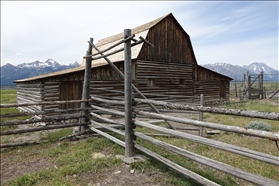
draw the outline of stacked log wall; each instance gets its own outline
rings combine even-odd
[[[135,73],[136,77],[136,85],[139,90],[149,99],[160,100],[176,103],[192,103],[199,102],[199,98],[195,99],[193,96],[194,87],[193,86],[193,65],[189,64],[172,63],[138,60],[136,63]],[[137,94],[135,97],[139,97]]]
[[[30,82],[26,83],[17,83],[17,102],[20,103],[32,103],[41,102],[42,100],[41,87],[41,83],[39,82]],[[36,106],[36,105],[34,106],[18,107],[19,110],[23,112],[31,112],[42,111],[42,106]]]
[[[59,92],[59,82],[42,82],[42,93],[43,101],[60,101]],[[60,105],[58,104],[55,104],[51,105],[47,105],[43,106],[43,110],[46,111],[52,110],[56,110],[60,109]],[[47,118],[50,117],[55,117],[59,115],[60,114],[55,114],[51,113],[53,114],[47,114],[43,116]]]
[[[197,66],[195,76],[194,91],[195,89],[194,94],[197,95],[204,94],[204,97],[205,103],[215,102],[217,103],[219,99],[219,102],[224,101],[228,101],[229,99],[230,78],[217,73],[203,67],[199,66]]]
[[[107,99],[120,100],[124,101],[124,79],[121,78],[114,69],[108,65],[105,66],[97,68],[93,68],[91,72],[90,93],[90,95],[92,95]],[[104,106],[108,108],[112,108],[116,110],[123,111],[124,111],[124,106],[115,105],[111,105],[109,106],[102,103],[98,101],[92,101],[92,104],[95,105],[100,106]],[[114,63],[115,66],[123,73],[124,73],[124,66],[123,62],[119,62],[121,63]]]

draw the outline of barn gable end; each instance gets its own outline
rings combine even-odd
[[[146,38],[149,42],[155,45],[153,49],[146,44],[145,43],[137,59],[139,59],[150,61],[156,61],[169,62],[178,63],[197,64],[193,51],[189,36],[180,25],[176,20],[172,14],[168,14],[170,15],[163,19],[157,24],[150,28],[148,34]]]

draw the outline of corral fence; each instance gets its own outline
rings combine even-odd
[[[168,102],[148,99],[132,84],[130,64],[131,62],[131,38],[129,32],[125,31],[126,35],[130,40],[125,40],[125,75],[120,72],[125,80],[124,92],[116,92],[123,96],[113,97],[103,96],[90,93],[90,72],[91,56],[90,52],[87,53],[84,86],[83,91],[82,100],[44,102],[36,103],[1,104],[1,108],[36,106],[71,103],[81,103],[81,108],[64,110],[58,109],[44,111],[1,114],[1,117],[31,116],[55,113],[55,117],[44,118],[25,121],[9,121],[1,122],[1,126],[22,125],[27,124],[44,122],[46,126],[41,126],[34,128],[10,130],[0,132],[0,136],[45,130],[73,127],[79,126],[79,131],[75,134],[61,138],[62,140],[91,131],[99,134],[124,147],[125,147],[125,156],[131,158],[135,156],[135,150],[137,149],[163,163],[186,176],[195,180],[204,185],[219,185],[210,180],[177,164],[139,144],[136,137],[146,141],[187,158],[215,169],[255,184],[260,185],[278,185],[279,182],[259,175],[254,174],[238,168],[194,153],[154,138],[152,135],[135,131],[136,127],[142,127],[159,132],[159,134],[165,134],[202,144],[269,164],[279,167],[279,158],[275,156],[233,145],[210,139],[203,137],[202,127],[264,138],[275,141],[279,141],[279,134],[270,132],[261,131],[234,126],[228,126],[223,124],[207,122],[202,121],[202,113],[206,112],[210,113],[232,115],[247,117],[260,118],[272,120],[279,120],[279,113],[262,112],[214,107],[206,107],[202,105],[202,95],[198,97],[193,97],[190,99],[198,99],[197,104],[191,104],[175,102],[175,96],[172,96],[173,102]],[[178,123],[182,126],[194,126],[200,133],[196,135],[181,131],[172,123]],[[170,115],[169,112],[181,112],[199,115],[199,121]],[[170,127],[164,127],[153,124],[156,119],[163,120]],[[115,133],[125,137],[125,141],[120,140],[106,131]],[[18,144],[1,144],[1,148],[27,144],[23,142]],[[67,116],[61,115],[65,112],[70,113],[80,113]],[[89,49],[96,46],[90,41],[90,45]],[[114,90],[101,90],[104,91],[116,91]],[[158,95],[147,95],[153,97]],[[104,56],[103,57],[109,62],[109,60]],[[98,51],[102,56],[102,52]],[[112,67],[114,65],[109,63]]]
[[[240,81],[235,80],[231,87],[231,92],[235,97],[239,97],[241,99],[239,100],[252,99],[271,99],[279,95],[279,85],[278,81],[279,74],[263,74],[265,73],[261,72],[258,74],[250,74],[248,70],[244,75],[242,80]],[[264,80],[264,76],[277,77],[277,80],[277,81],[272,82],[265,79]]]

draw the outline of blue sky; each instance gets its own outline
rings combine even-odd
[[[36,60],[45,61],[49,58],[56,60],[61,64],[69,64],[78,61],[80,64],[88,46],[88,41],[90,37],[94,37],[94,43],[103,38],[122,32],[127,28],[133,28],[167,14],[172,13],[184,29],[190,36],[192,44],[198,63],[199,64],[228,63],[241,66],[248,65],[253,62],[263,62],[275,69],[278,69],[278,2],[274,1],[200,1],[196,2],[186,1],[158,1],[128,2],[120,1],[116,2],[108,1],[62,1],[58,2],[54,1],[36,2],[37,1],[17,2],[1,1],[1,66],[10,63],[14,65],[26,62],[32,62]]]

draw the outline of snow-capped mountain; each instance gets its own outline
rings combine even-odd
[[[29,63],[24,63],[17,65],[17,67],[22,68],[38,68],[51,67],[55,69],[56,68],[58,68],[62,66],[59,63],[52,59],[48,59],[47,61],[43,62],[41,62],[37,60],[33,62]]]
[[[1,72],[1,86],[5,86],[14,85],[13,81],[15,80],[22,79],[35,76],[53,72],[71,68],[79,67],[77,66],[81,65],[77,62],[72,63],[74,64],[66,65],[60,65],[59,63],[52,59],[48,59],[44,62],[42,62],[37,60],[33,62],[27,63],[23,63],[16,66],[14,66],[11,64],[7,64],[1,67],[0,66]]]
[[[258,73],[262,72],[264,73],[264,77],[268,79],[274,79],[274,76],[274,75],[271,74],[278,74],[279,72],[279,71],[275,70],[276,69],[271,68],[264,63],[255,63],[257,62],[253,63],[248,66],[242,66],[245,68],[249,70],[249,72],[253,72],[257,74],[260,74]],[[279,75],[275,76],[277,78],[277,82],[278,80],[278,76]]]
[[[254,62],[247,66],[244,65],[244,66],[233,65],[225,63],[206,64],[201,66],[232,78],[237,81],[241,81],[242,80],[245,73],[247,73],[248,70],[250,74],[258,74],[261,72],[263,72],[264,77],[264,81],[278,81],[279,75],[279,71],[272,68],[263,63]]]

